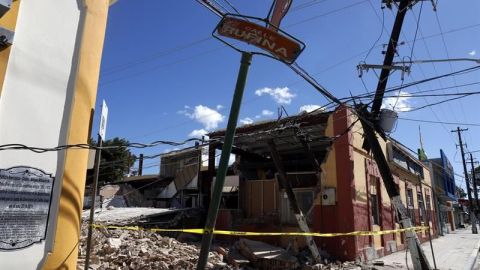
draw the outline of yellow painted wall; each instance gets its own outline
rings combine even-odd
[[[322,172],[322,185],[328,187],[332,187],[337,188],[336,163],[336,159],[335,148],[332,144],[331,150],[326,154],[328,155],[326,160],[321,166]],[[331,114],[328,119],[327,127],[325,132],[325,136],[330,137],[334,137],[333,122],[333,114]]]
[[[367,203],[367,198],[366,173],[365,160],[373,160],[372,156],[362,148],[364,139],[363,136],[363,130],[360,122],[357,122],[352,129],[352,141],[353,153],[356,196],[356,203]],[[399,169],[392,168],[395,175],[399,175],[400,181],[399,186],[401,199],[406,207],[406,197],[405,180],[413,184],[414,209],[419,209],[416,186],[415,186],[418,182],[418,178],[415,176]],[[426,201],[426,196],[425,189],[430,191],[431,199],[432,201],[431,182],[431,175],[428,167],[421,164],[424,172],[424,178],[422,182],[423,194]],[[391,202],[383,182],[381,185],[381,191],[382,203],[384,207],[391,207]],[[387,157],[387,142],[381,138],[377,136],[381,147]],[[381,236],[373,236],[374,242],[376,248],[381,247]],[[400,234],[399,232],[396,238],[398,245],[401,245]],[[382,229],[378,226],[373,224],[372,228],[374,231]],[[355,121],[357,117],[351,114],[351,121]],[[398,222],[395,227],[400,228]],[[433,226],[432,221],[429,226]],[[431,200],[431,204],[433,208],[433,203]]]
[[[337,187],[336,164],[336,159],[335,148],[332,144],[330,151],[327,152],[327,156],[325,162],[321,164],[321,168],[322,172],[320,178],[321,188],[322,190],[327,187],[331,187],[335,188]],[[325,131],[325,136],[332,137],[334,136],[333,123],[333,114],[331,114],[328,119],[327,123],[327,127]],[[314,205],[321,205],[321,193],[319,192],[316,197],[314,201]]]
[[[20,0],[13,2],[10,10],[4,16],[0,18],[0,26],[6,29],[13,31],[15,30],[16,23],[18,15],[19,6]],[[5,79],[5,73],[7,68],[9,56],[10,55],[11,47],[8,47],[0,51],[0,97],[2,92],[4,79]]]
[[[86,143],[90,135],[90,126],[91,112],[95,105],[101,58],[108,12],[109,0],[85,0],[86,8],[86,14],[80,53],[79,66],[68,138],[68,144]],[[88,156],[88,150],[68,150],[66,154],[64,177],[61,195],[55,242],[53,253],[49,255],[43,269],[76,269],[78,249],[78,243],[80,236],[80,226]]]

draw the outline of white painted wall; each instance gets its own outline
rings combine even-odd
[[[66,143],[69,120],[77,67],[78,51],[82,22],[83,0],[21,0],[19,14],[15,31],[15,37],[6,73],[2,94],[0,98],[0,144],[17,143],[24,144],[29,146],[50,147],[61,145]],[[0,158],[0,168],[7,168],[20,165],[38,168],[55,176],[54,196],[52,202],[47,236],[47,240],[24,249],[13,251],[0,251],[0,269],[18,269],[25,270],[41,268],[42,260],[52,247],[54,237],[56,217],[60,189],[63,175],[64,157],[64,152],[51,152],[39,154],[28,151],[2,151]]]

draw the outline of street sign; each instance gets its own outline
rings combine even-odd
[[[283,18],[287,13],[292,3],[292,0],[275,0],[272,6],[271,16],[269,16],[270,18],[270,23],[278,29]],[[271,26],[270,28],[275,28]]]
[[[106,129],[108,113],[108,108],[106,104],[105,100],[103,100],[102,105],[101,116],[100,123],[99,134],[103,141],[104,140],[105,140]]]
[[[215,30],[218,34],[218,35],[238,40],[250,44],[270,53],[274,57],[290,64],[293,63],[302,51],[304,47],[302,43],[286,34],[278,29],[273,29],[248,21],[242,17],[225,15]],[[227,44],[235,48],[235,47],[228,43]]]

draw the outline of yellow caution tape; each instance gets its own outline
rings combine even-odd
[[[357,231],[345,233],[328,233],[306,232],[253,232],[237,231],[217,230],[213,230],[213,234],[223,235],[246,236],[304,236],[327,237],[350,236],[369,236],[380,235],[403,232],[410,231],[425,231],[431,228],[427,226],[417,226],[408,228],[391,230],[375,231]],[[121,230],[132,230],[141,231],[139,230],[154,232],[181,232],[197,234],[204,234],[205,230],[203,229],[172,229],[154,228],[148,229],[136,226],[119,226],[105,225],[93,224],[92,227],[95,228],[118,229]]]

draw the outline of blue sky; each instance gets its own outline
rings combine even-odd
[[[157,140],[182,141],[203,130],[212,130],[226,126],[240,59],[240,54],[211,37],[211,33],[220,19],[193,0],[120,0],[110,8],[96,108],[98,112],[103,98],[107,101],[109,108],[107,138],[122,137],[134,142],[149,142]],[[355,67],[362,61],[371,64],[379,64],[383,62],[382,44],[387,43],[396,10],[381,9],[380,1],[368,0],[335,1],[330,0],[294,0],[290,12],[282,22],[282,29],[306,43],[307,47],[297,62],[337,97],[364,94],[366,90]],[[401,37],[405,44],[399,47],[397,61],[412,54],[412,59],[440,59],[449,58],[480,57],[480,2],[475,0],[453,1],[439,0],[436,16],[429,1],[420,2],[407,14]],[[305,105],[321,106],[327,103],[326,99],[283,64],[264,56],[255,56],[250,70],[240,116],[245,121],[276,118],[278,105],[283,105],[289,114],[296,114]],[[456,148],[457,137],[449,131],[457,126],[399,120],[393,136],[414,150],[419,146],[418,128],[421,124],[425,148],[429,157],[439,157],[440,147],[444,150],[459,174],[463,174],[460,155]],[[478,108],[480,97],[472,96],[417,111],[399,113],[401,118],[466,123],[480,123]],[[480,70],[467,74],[445,78],[405,89],[407,93],[437,88],[452,87],[436,93],[453,93],[479,90],[480,84],[465,87],[452,86],[480,82]],[[474,66],[473,61],[414,65],[410,74],[405,76],[406,83]],[[271,1],[264,0],[250,1],[230,0],[244,14],[260,17],[266,16]],[[442,96],[421,98],[400,98],[395,109],[406,110],[442,100]],[[478,138],[479,127],[468,126],[469,130],[463,134],[469,150],[480,150]],[[375,73],[370,70],[361,77],[369,90],[375,90],[377,79]],[[158,160],[146,160],[147,173],[158,173]],[[388,86],[401,85],[401,76],[398,72],[390,76]],[[158,147],[134,153],[157,154],[173,148]],[[416,41],[414,42],[418,17],[420,21]],[[99,126],[97,113],[95,127]]]

